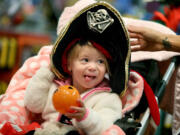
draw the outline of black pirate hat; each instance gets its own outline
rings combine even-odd
[[[99,46],[94,46],[99,49],[104,55],[106,51],[111,57],[111,59],[108,58],[108,62],[110,69],[111,76],[109,75],[110,84],[112,91],[122,95],[127,88],[127,85],[129,74],[130,50],[128,34],[121,16],[119,12],[109,4],[105,2],[99,1],[101,2],[95,2],[84,7],[78,12],[72,18],[63,28],[59,34],[58,38],[54,46],[51,54],[51,58],[52,70],[56,74],[58,78],[63,79],[67,78],[69,75],[65,68],[67,64],[63,62],[66,57],[66,53],[64,53],[69,47],[72,43],[72,41],[79,39],[87,39],[95,42]]]

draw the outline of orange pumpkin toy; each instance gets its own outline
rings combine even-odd
[[[56,110],[62,114],[64,114],[68,112],[70,112],[70,106],[79,106],[78,102],[77,101],[79,98],[80,100],[80,95],[78,91],[75,87],[68,85],[63,85],[65,86],[60,86],[54,94],[52,100],[53,100],[53,104]]]

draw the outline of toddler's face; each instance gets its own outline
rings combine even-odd
[[[79,51],[78,56],[71,61],[68,66],[68,69],[72,72],[72,76],[73,84],[80,92],[82,92],[86,90],[94,87],[100,83],[104,78],[105,72],[106,74],[105,58],[103,54],[93,47],[89,46],[86,45],[86,46],[81,47]]]

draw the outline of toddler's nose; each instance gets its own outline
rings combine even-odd
[[[95,63],[92,63],[90,64],[88,69],[91,71],[96,71],[97,68]]]

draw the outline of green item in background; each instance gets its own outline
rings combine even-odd
[[[6,67],[7,58],[8,52],[8,39],[5,37],[4,37],[0,39],[0,69],[2,69]]]
[[[6,82],[0,82],[0,95],[5,93],[6,90],[8,85]]]
[[[15,38],[11,37],[0,37],[0,69],[12,69],[14,67],[16,59],[17,46],[17,42]]]

